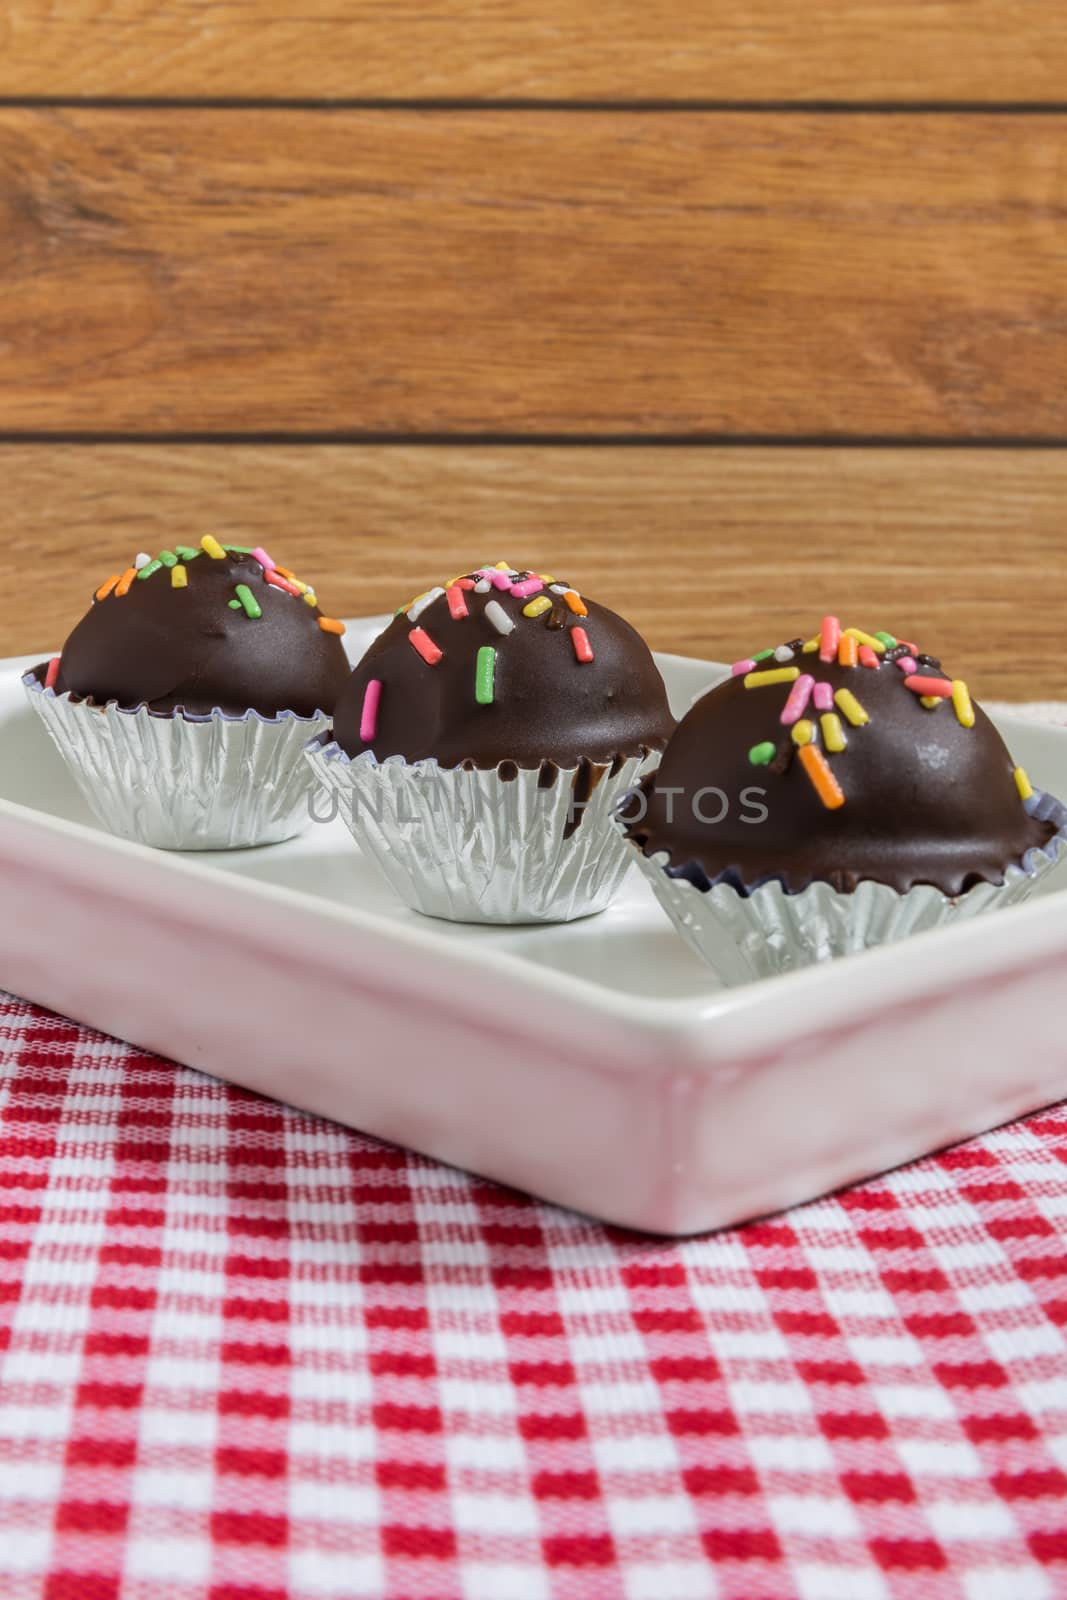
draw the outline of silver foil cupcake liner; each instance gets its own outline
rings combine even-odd
[[[100,708],[44,688],[31,672],[22,677],[29,701],[41,718],[94,815],[111,833],[162,849],[211,851],[276,843],[300,833],[310,820],[308,798],[314,786],[301,752],[308,739],[329,726],[330,718],[323,713],[306,719],[288,711],[268,719],[253,710],[238,718],[216,711],[201,717],[151,714],[145,707],[127,711],[112,703]]]
[[[863,880],[853,893],[841,893],[825,883],[814,883],[798,893],[787,893],[778,881],[769,881],[743,895],[729,883],[719,882],[704,891],[670,868],[670,857],[666,850],[646,857],[637,845],[625,842],[671,921],[690,947],[710,965],[723,985],[735,986],[896,941],[1025,900],[1040,879],[1067,851],[1067,805],[1037,790],[1025,804],[1031,815],[1054,822],[1057,830],[1043,847],[1031,848],[1018,864],[1008,865],[1002,885],[981,883],[952,898],[934,887],[920,885],[902,894],[884,884]]]
[[[357,844],[376,862],[402,901],[425,915],[463,922],[510,924],[568,921],[603,911],[617,893],[631,860],[612,821],[615,804],[659,760],[658,756],[625,758],[616,767],[594,766],[585,785],[583,768],[557,769],[551,786],[545,787],[539,769],[475,770],[442,768],[432,759],[409,763],[396,756],[379,763],[369,750],[352,759],[326,735],[310,741],[305,753],[312,770],[331,796]]]

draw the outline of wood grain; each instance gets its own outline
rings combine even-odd
[[[0,447],[6,526],[0,556],[0,654],[56,647],[87,604],[94,586],[139,549],[154,550],[211,530],[242,544],[262,539],[278,558],[314,579],[326,606],[337,614],[382,612],[470,562],[504,558],[564,573],[596,597],[626,613],[658,648],[729,659],[810,628],[824,609],[837,609],[857,623],[917,636],[965,672],[979,693],[1023,699],[1067,696],[1067,656],[1062,643],[1067,609],[1067,451],[670,449],[60,446]]]
[[[131,111],[0,111],[0,431],[444,433],[1067,437],[1067,116],[681,114]]]
[[[23,0],[0,11],[0,93],[7,95],[356,98],[493,97],[590,100],[969,100],[1062,101],[1067,73],[1067,17],[1057,0],[893,0],[890,4],[859,0],[746,0],[601,0],[596,4],[559,0],[397,0],[384,4],[327,0],[98,0]]]

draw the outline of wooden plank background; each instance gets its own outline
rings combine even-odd
[[[387,609],[445,569],[493,554],[555,566],[630,615],[659,647],[730,655],[800,626],[825,604],[931,641],[988,693],[1066,697],[1064,487],[1067,482],[1067,15],[1060,6],[988,0],[812,0],[812,4],[522,0],[277,5],[277,0],[25,0],[0,16],[0,652],[53,647],[117,557],[210,530],[266,537],[315,576],[334,611]]]

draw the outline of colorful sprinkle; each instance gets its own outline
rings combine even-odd
[[[139,569],[137,574],[138,580],[145,580],[151,577],[156,572],[162,569],[163,563],[158,558],[150,561]]]
[[[588,616],[588,611],[586,605],[578,593],[572,589],[568,589],[564,595],[564,600],[571,612],[579,616]]]
[[[799,667],[794,666],[747,673],[743,681],[746,689],[752,689],[782,683],[793,683],[800,675]]]
[[[510,564],[504,561],[501,561],[494,564],[494,570],[498,570],[504,572],[511,573],[515,571]]]
[[[860,645],[858,652],[858,657],[862,666],[871,669],[876,669],[880,667],[881,663],[878,655],[874,649],[866,645]]]
[[[833,709],[833,688],[828,682],[817,682],[813,694],[815,709],[820,712],[827,712]]]
[[[316,595],[309,591],[302,596],[302,598],[309,606],[314,607],[318,604]]]
[[[850,633],[844,633],[840,638],[838,648],[838,665],[849,668],[855,668],[858,660],[858,640]]]
[[[137,569],[131,566],[123,574],[114,590],[115,597],[122,597],[128,594],[133,582],[137,576]]]
[[[254,559],[259,562],[265,573],[276,570],[276,565],[267,552],[261,547],[255,547],[249,552]],[[291,578],[291,574],[283,572],[283,576]]]
[[[424,592],[415,599],[408,608],[409,619],[414,623],[425,611],[431,605],[445,593],[444,587],[436,586]]]
[[[796,655],[792,645],[784,644],[775,648],[774,653],[774,660],[780,663],[786,663],[792,661]]]
[[[525,599],[540,592],[544,587],[543,581],[538,577],[532,576],[522,581],[512,584],[510,591],[513,597],[520,599]]]
[[[44,687],[46,690],[53,689],[57,680],[61,664],[60,657],[57,656],[52,658],[49,662],[44,681]]]
[[[791,736],[794,743],[800,747],[810,745],[815,736],[815,726],[809,719],[802,719],[793,724]]]
[[[943,702],[942,697],[932,696],[920,696],[920,705],[927,710],[932,710],[938,708]]]
[[[443,652],[423,629],[416,627],[409,632],[408,637],[409,642],[426,663],[432,666],[437,664],[442,658]]]
[[[176,545],[175,548],[177,554],[182,561],[188,562],[198,557],[202,552],[199,548],[195,548],[183,545]]]
[[[300,597],[302,592],[294,583],[279,575],[277,568],[264,572],[264,579],[268,584],[285,592],[295,597]]]
[[[550,575],[542,573],[538,575],[546,585],[553,585],[557,581],[553,575]]]
[[[895,663],[899,669],[907,675],[915,674],[918,670],[918,664],[914,657],[907,655],[903,655],[896,658]]]
[[[158,560],[170,570],[177,564],[178,558],[176,554],[169,550],[164,550],[159,553]]]
[[[377,717],[382,688],[382,680],[372,679],[367,682],[362,703],[359,736],[362,743],[370,743],[375,739],[377,728]]]
[[[140,552],[135,557],[133,563],[134,568],[139,572],[144,568],[148,566],[152,559],[150,555],[144,552]]]
[[[799,750],[799,758],[811,783],[824,806],[831,810],[839,809],[845,802],[845,796],[821,751],[815,746],[810,744]]]
[[[879,635],[872,635],[856,628],[850,628],[845,631],[848,636],[856,640],[857,644],[863,644],[872,649],[879,654],[883,653],[886,647]]]
[[[114,575],[97,589],[94,597],[96,601],[101,601],[108,597],[120,582],[120,575]]]
[[[753,659],[756,663],[773,658],[775,652],[773,647],[756,652]]]
[[[235,595],[249,618],[255,620],[261,618],[263,611],[248,585],[242,583],[237,585],[235,589]]]
[[[201,540],[201,549],[212,559],[225,559],[226,551],[217,539],[210,535],[205,535]]]
[[[510,572],[506,570],[502,571],[495,569],[483,570],[484,580],[501,592],[510,590],[512,583]]]
[[[296,574],[286,567],[276,563],[272,563],[274,570],[291,581],[296,581]]]
[[[775,743],[768,741],[764,741],[750,748],[748,759],[752,765],[769,765],[774,758],[776,751]]]
[[[821,641],[819,638],[813,638],[804,642],[802,649],[802,653],[807,654],[812,654],[819,650]]]
[[[487,578],[483,578],[474,583],[474,592],[481,594],[489,592],[492,586],[490,582]]]
[[[496,631],[502,635],[506,635],[513,631],[515,625],[514,621],[507,613],[497,600],[493,599],[485,605],[484,615],[486,619]]]
[[[810,700],[815,681],[812,676],[805,674],[797,677],[786,701],[780,716],[780,721],[783,726],[790,726],[796,723],[802,718]]]
[[[469,615],[464,591],[457,583],[446,587],[445,593],[451,617],[455,620],[461,620]]]
[[[869,715],[850,690],[840,689],[834,695],[835,702],[850,724],[857,727],[865,725],[869,720]]]
[[[910,675],[905,677],[905,686],[917,695],[938,698],[950,698],[952,693],[952,684],[948,679],[917,675]]]
[[[185,566],[181,564],[176,564],[171,570],[171,587],[182,589],[187,587],[188,579],[187,570]]]
[[[1014,770],[1014,778],[1020,798],[1025,801],[1031,798],[1034,792],[1033,787],[1026,771],[1022,766],[1016,766]]]
[[[552,609],[552,602],[546,595],[541,594],[527,604],[523,609],[523,615],[529,618],[535,618]]]
[[[824,744],[830,753],[841,753],[847,746],[847,740],[839,717],[835,713],[829,712],[822,716],[820,720]]]
[[[876,632],[875,637],[884,645],[886,649],[892,649],[897,645],[898,641],[892,634],[885,631],[880,630]]]
[[[591,663],[594,659],[594,653],[584,628],[577,626],[570,628],[570,634],[576,658],[579,663]]]
[[[229,608],[233,610],[241,610],[242,606],[240,600],[236,599],[231,599],[228,603]]]
[[[957,679],[952,681],[952,701],[958,720],[963,727],[970,728],[975,725],[975,714],[966,681]]]
[[[819,651],[820,659],[825,663],[830,663],[836,660],[841,631],[839,619],[835,616],[826,616],[822,622],[820,632],[820,646]]]
[[[475,695],[476,702],[481,705],[493,704],[494,698],[496,651],[494,647],[486,645],[479,648],[476,660]]]
[[[346,630],[344,622],[325,616],[321,616],[318,620],[319,626],[322,631],[339,636],[343,636]]]
[[[731,669],[732,676],[746,675],[754,670],[756,663],[754,658],[745,658],[733,663]]]

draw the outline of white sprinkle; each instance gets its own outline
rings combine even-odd
[[[433,602],[444,595],[444,588],[439,586],[432,589],[410,606],[407,614],[409,622],[415,622]]]
[[[135,556],[133,564],[136,570],[140,570],[150,564],[152,558],[149,554],[142,552]]]
[[[489,592],[492,587],[491,582],[487,579],[482,579],[475,583],[473,592],[481,594]]]
[[[486,605],[484,613],[485,617],[500,634],[506,635],[513,631],[515,624],[513,620],[495,599]]]
[[[791,646],[783,644],[777,647],[774,652],[774,659],[779,662],[787,662],[794,659],[795,652]]]
[[[566,584],[561,584],[557,583],[549,586],[551,592],[559,595],[563,595],[570,592],[571,586]]]

